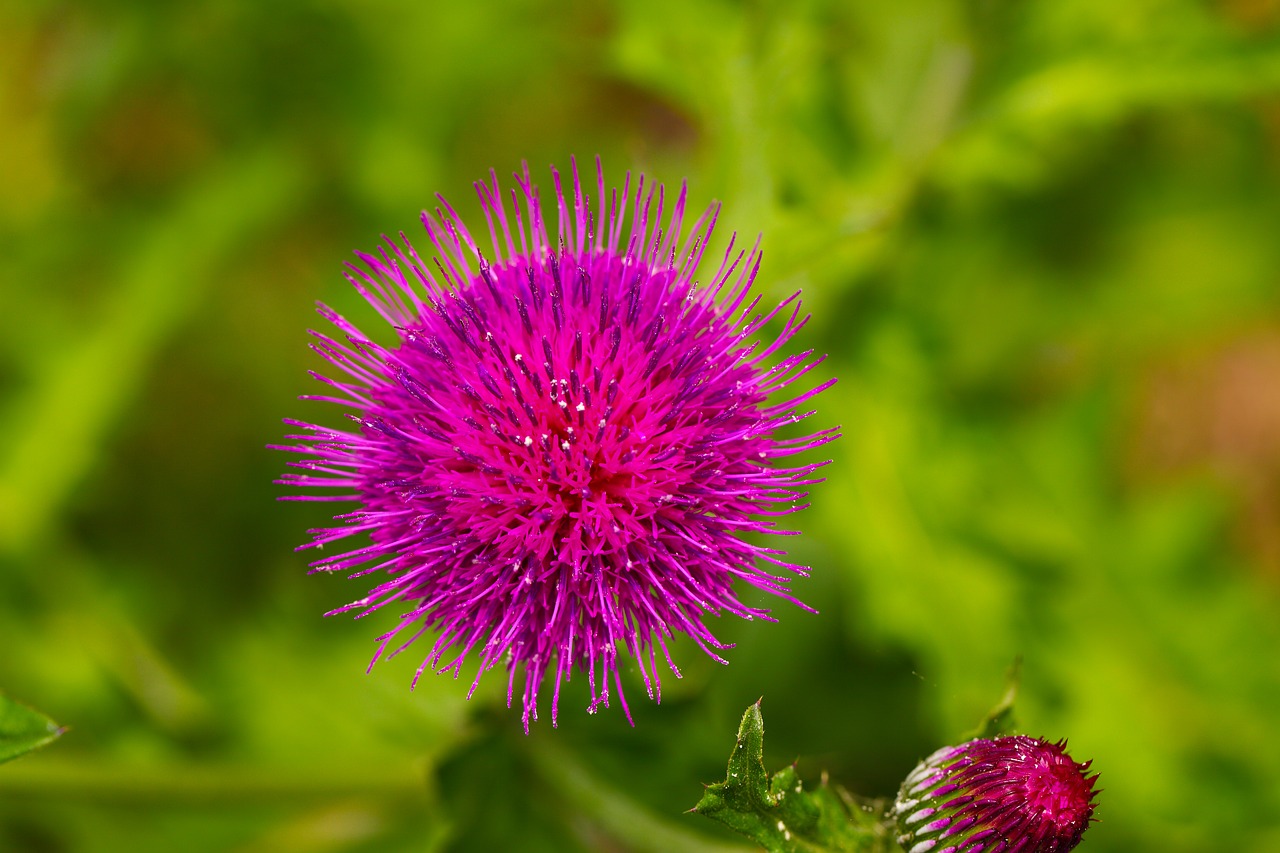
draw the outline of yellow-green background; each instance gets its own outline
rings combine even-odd
[[[738,842],[686,810],[722,771],[739,714],[763,694],[769,764],[792,760],[864,794],[889,794],[919,756],[968,729],[1000,693],[1009,662],[1024,658],[1020,717],[1026,732],[1061,739],[1102,773],[1100,818],[1083,851],[1280,851],[1280,5],[1272,0],[940,0],[757,2],[28,2],[0,4],[0,688],[72,727],[57,745],[0,769],[0,849],[22,851],[683,850]],[[359,622],[319,615],[362,594],[361,581],[309,576],[294,548],[332,505],[276,503],[281,417],[341,418],[294,399],[313,390],[306,333],[317,298],[376,328],[340,276],[340,263],[398,228],[417,235],[416,212],[443,191],[468,219],[479,218],[469,182],[528,160],[539,180],[573,154],[689,186],[696,207],[720,198],[730,226],[766,236],[761,288],[774,299],[801,285],[815,318],[798,345],[828,351],[839,385],[821,398],[816,424],[844,426],[794,552],[815,571],[795,588],[821,615],[780,607],[781,623],[718,626],[737,646],[726,669],[679,645],[685,676],[653,707],[631,674],[635,730],[614,710],[590,717],[576,678],[554,731],[545,720],[525,739],[495,677],[468,705],[464,683],[430,677],[411,695],[412,659],[363,670],[390,613]]]

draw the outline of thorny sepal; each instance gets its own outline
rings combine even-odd
[[[825,775],[817,788],[806,790],[792,764],[769,777],[763,762],[763,721],[759,700],[745,711],[730,758],[725,781],[709,785],[693,811],[722,823],[765,848],[770,853],[887,853],[898,850],[886,821],[883,803],[859,801],[842,789],[830,785]]]
[[[0,693],[0,764],[17,758],[56,740],[65,730],[39,712],[11,700]]]

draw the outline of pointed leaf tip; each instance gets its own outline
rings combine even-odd
[[[48,744],[60,737],[66,730],[39,712],[11,700],[0,693],[0,763],[7,762]]]
[[[997,703],[985,716],[978,726],[964,735],[965,740],[980,739],[989,739],[1014,734],[1018,730],[1014,709],[1020,684],[1021,656],[1014,660],[1007,674],[1005,692]]]
[[[793,763],[769,777],[763,761],[763,720],[758,699],[744,712],[729,761],[725,781],[706,786],[703,796],[692,811],[723,823],[773,853],[840,853],[844,851],[875,853],[892,850],[888,836],[880,829],[882,813],[870,814],[861,809],[851,810],[846,803],[853,801],[827,784],[824,772],[822,784],[812,790],[806,790]]]

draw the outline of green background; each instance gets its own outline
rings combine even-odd
[[[890,794],[918,758],[970,727],[999,696],[1011,660],[1023,658],[1023,730],[1069,743],[1102,774],[1099,817],[1083,851],[1280,851],[1280,5],[1272,0],[1034,0],[1016,1],[405,3],[378,2],[6,3],[0,5],[0,687],[71,728],[56,745],[0,769],[0,849],[22,851],[702,850],[740,842],[687,810],[722,772],[742,709],[763,694],[770,766],[792,760],[866,795]],[[821,398],[815,425],[844,427],[793,551],[814,573],[794,588],[821,616],[780,605],[781,624],[716,624],[737,646],[724,668],[677,644],[684,675],[655,707],[633,686],[634,730],[618,710],[587,716],[584,678],[572,681],[557,730],[543,720],[526,739],[495,677],[467,704],[464,681],[431,677],[410,694],[414,658],[363,669],[392,613],[359,622],[319,615],[364,593],[361,581],[309,576],[293,547],[325,519],[325,505],[276,503],[281,417],[341,418],[296,400],[319,362],[306,347],[317,298],[373,329],[377,319],[342,282],[340,264],[398,228],[420,236],[415,214],[442,191],[468,220],[480,220],[470,181],[528,162],[546,186],[546,165],[599,154],[612,181],[629,168],[689,188],[695,208],[720,198],[729,227],[766,235],[761,289],[775,300],[802,286],[815,319],[795,346],[829,351],[839,385]]]

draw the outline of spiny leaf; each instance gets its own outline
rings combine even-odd
[[[0,694],[0,764],[9,761],[47,744],[58,738],[64,730],[45,716]]]
[[[893,850],[889,830],[882,825],[883,808],[861,804],[844,792],[833,788],[824,777],[817,788],[806,791],[792,764],[769,777],[763,762],[763,720],[758,701],[748,708],[742,719],[724,782],[709,785],[694,811],[724,824],[761,845],[770,853],[837,853],[843,851],[874,853]]]

